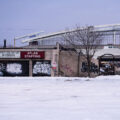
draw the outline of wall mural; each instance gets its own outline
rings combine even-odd
[[[120,75],[120,61],[115,61],[114,64],[115,69],[115,73],[116,75]]]
[[[8,65],[7,63],[6,70],[7,72],[13,74],[21,74],[22,72],[22,65],[19,63],[9,63]]]
[[[5,61],[7,62],[3,61],[5,62],[0,62],[0,76],[29,76],[29,62],[25,61]]]
[[[33,61],[33,76],[51,76],[51,62],[49,61]]]
[[[90,70],[90,72],[98,73],[99,71],[99,69],[97,65],[94,64],[96,63],[91,63]],[[82,62],[82,65],[81,72],[87,72],[88,71],[88,67],[87,62]]]
[[[71,65],[65,64],[61,64],[61,68],[63,69],[67,72],[73,75],[74,73],[75,75],[75,73],[70,66]]]
[[[100,74],[107,74],[105,75],[113,74],[120,75],[120,61],[103,61],[102,63],[101,61],[100,70]],[[115,72],[115,73],[114,74],[114,72]]]
[[[105,75],[110,74],[112,74],[114,71],[113,70],[115,69],[115,73],[116,75],[120,75],[120,61],[113,61],[115,62],[111,61],[103,61],[102,63],[101,61],[100,74],[107,74]],[[99,72],[99,69],[97,65],[94,64],[96,63],[91,63],[90,72],[97,73]],[[88,68],[88,66],[86,62],[83,62],[82,65],[81,72],[87,72]],[[114,69],[113,68],[114,65]]]

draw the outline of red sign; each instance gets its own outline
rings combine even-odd
[[[45,54],[44,51],[22,51],[21,54],[21,58],[30,59],[34,58],[35,59],[44,59],[45,58]]]

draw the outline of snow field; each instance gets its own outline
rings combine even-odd
[[[103,76],[99,76],[101,77],[93,78],[68,78],[60,77],[62,78],[54,77],[19,77],[1,77],[0,80],[0,120],[120,120],[120,76],[109,76],[105,77]]]

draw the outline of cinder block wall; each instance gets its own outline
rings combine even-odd
[[[71,51],[70,52],[68,51],[61,51],[60,54],[60,71],[59,75],[64,76],[69,76],[74,77],[78,75],[78,56],[75,52]],[[80,56],[80,58],[79,65],[80,63],[79,70],[79,76],[82,77],[87,76],[87,72],[82,71],[82,66],[83,68],[82,63],[87,61],[86,60],[83,56]],[[91,76],[93,77],[98,75],[99,74],[95,71],[96,72],[91,72]],[[98,61],[97,59],[93,59],[92,62],[96,65],[98,66]]]
[[[62,76],[72,76],[72,77],[77,75],[77,67],[78,63],[77,62],[78,58],[76,54],[77,53],[65,51],[61,51],[60,54],[60,59],[59,57],[60,61],[60,71],[59,72],[61,73],[58,73]]]

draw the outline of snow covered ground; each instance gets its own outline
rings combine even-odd
[[[120,76],[114,76],[104,77],[100,76],[102,77],[92,78],[91,79],[85,78],[57,78],[47,77],[37,78],[39,77],[33,78],[26,77],[22,78],[18,77],[0,78],[0,120],[120,120]]]

